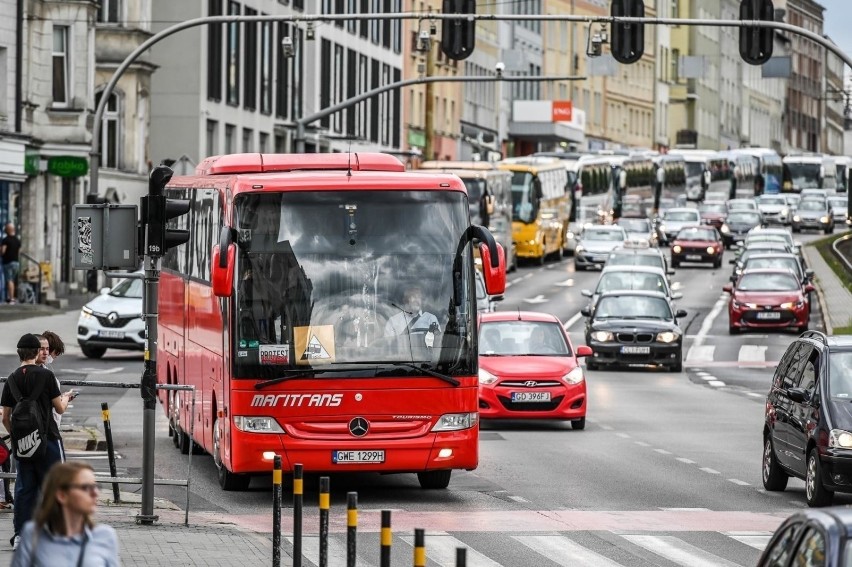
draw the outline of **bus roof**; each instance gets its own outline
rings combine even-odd
[[[393,155],[378,153],[337,153],[305,154],[271,154],[245,153],[214,156],[204,159],[196,168],[196,175],[226,175],[275,172],[336,170],[351,171],[390,171],[405,172],[405,166]]]
[[[545,170],[560,169],[564,169],[564,164],[560,159],[547,157],[525,156],[527,157],[508,158],[498,162],[498,168],[511,171],[523,171],[532,173]]]
[[[465,170],[492,171],[497,169],[496,162],[470,161],[434,160],[421,162],[417,169],[432,170]]]

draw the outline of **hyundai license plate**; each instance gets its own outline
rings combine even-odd
[[[385,460],[385,450],[336,450],[332,452],[332,462],[335,464],[362,463],[383,463]]]
[[[98,332],[98,336],[100,337],[114,339],[125,339],[125,333],[120,331],[112,331],[102,330]]]
[[[551,402],[551,392],[511,392],[511,402]]]
[[[686,260],[691,261],[699,261],[703,258],[699,255],[686,255],[685,258]]]
[[[621,354],[650,354],[650,346],[621,346]]]
[[[781,318],[781,312],[757,312],[757,319],[770,320],[777,320]]]

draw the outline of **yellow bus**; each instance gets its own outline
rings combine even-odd
[[[513,237],[518,258],[529,259],[542,265],[547,257],[556,259],[561,258],[567,245],[567,236],[571,206],[570,188],[568,182],[568,174],[563,163],[557,158],[528,156],[528,157],[506,159],[498,163],[498,168],[512,172],[512,215]]]

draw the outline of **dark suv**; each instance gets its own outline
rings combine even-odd
[[[789,475],[805,479],[807,503],[811,506],[824,506],[831,503],[835,491],[852,492],[852,370],[852,337],[829,337],[817,331],[806,331],[789,346],[777,367],[766,403],[763,437],[764,444],[762,474],[763,486],[769,491],[785,490]]]

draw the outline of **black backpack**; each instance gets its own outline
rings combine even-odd
[[[16,403],[10,416],[11,443],[15,458],[23,460],[35,460],[44,456],[46,452],[47,432],[44,415],[37,401],[44,388],[46,380],[40,380],[29,396],[22,396],[19,388],[13,379],[9,379],[7,384],[10,388]]]

